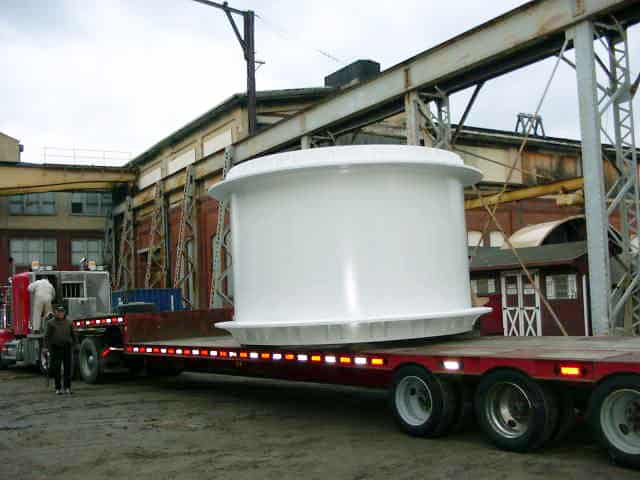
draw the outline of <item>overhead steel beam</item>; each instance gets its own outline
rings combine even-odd
[[[295,145],[299,148],[301,138],[329,129],[339,130],[343,124],[351,124],[380,110],[402,111],[405,94],[414,90],[434,92],[436,86],[449,94],[557,54],[564,43],[564,31],[582,21],[599,19],[610,13],[615,13],[618,20],[628,25],[640,21],[639,0],[538,0],[530,2],[386,70],[370,80],[344,90],[234,145],[234,163],[240,163],[260,155],[276,151]],[[196,178],[201,178],[223,169],[224,153],[220,150],[196,163]],[[152,200],[152,195],[143,194],[134,200],[134,209]],[[183,187],[183,182],[179,179],[165,186],[166,191]]]
[[[465,200],[465,210],[481,208],[485,205],[490,206],[492,205],[533,198],[537,198],[542,196],[569,192],[581,189],[584,184],[584,179],[581,177],[566,180],[562,180],[543,185],[538,185],[530,187],[526,187],[500,194],[487,195],[481,199],[476,198]]]
[[[82,190],[103,190],[112,188],[116,184],[124,184],[136,182],[136,173],[125,168],[107,167],[72,166],[60,165],[0,162],[0,196],[28,193]]]

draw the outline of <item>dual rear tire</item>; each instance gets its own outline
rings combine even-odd
[[[401,367],[394,375],[390,400],[395,419],[402,430],[413,436],[438,437],[459,429],[469,422],[472,415],[472,404],[475,405],[475,414],[479,424],[492,443],[505,450],[523,452],[537,449],[552,437],[558,424],[558,404],[555,396],[549,388],[516,371],[497,371],[484,376],[477,388],[473,402],[468,386],[443,376],[438,376],[417,365]]]

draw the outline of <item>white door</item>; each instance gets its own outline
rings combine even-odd
[[[541,336],[540,299],[535,288],[530,283],[524,272],[509,272],[501,274],[502,307],[504,336]],[[539,277],[537,272],[531,272],[537,287],[539,284]]]

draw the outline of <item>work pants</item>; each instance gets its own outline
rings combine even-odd
[[[63,375],[64,377],[64,388],[66,389],[71,387],[72,351],[72,345],[66,345],[60,346],[52,345],[50,348],[50,376],[55,377],[55,387],[57,390],[63,388],[61,380],[62,375],[61,370],[62,366],[64,369]]]
[[[48,314],[52,312],[52,308],[51,299],[42,299],[37,297],[34,299],[33,306],[31,326],[32,332],[38,332],[42,330],[42,318]]]

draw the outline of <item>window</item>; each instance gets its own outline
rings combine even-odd
[[[471,280],[471,288],[474,293],[478,296],[485,296],[496,293],[495,279],[491,278],[480,278]]]
[[[550,275],[546,276],[546,293],[548,299],[576,299],[577,295],[576,274],[558,274],[556,275]]]
[[[72,257],[72,264],[75,266],[79,266],[81,259],[85,258],[89,261],[95,261],[97,265],[103,265],[103,240],[99,239],[79,239],[71,241]]]
[[[490,234],[490,246],[493,247],[501,247],[504,245],[505,241],[502,232],[498,231],[491,231]]]
[[[483,247],[484,243],[482,239],[482,233],[478,231],[469,231],[467,232],[468,240],[468,246],[470,246],[474,247],[479,245]]]
[[[36,193],[13,195],[9,197],[9,213],[12,215],[55,215],[55,194],[52,192],[47,192],[45,193]]]
[[[111,214],[112,204],[112,196],[110,192],[73,192],[71,199],[71,213],[76,215],[99,216],[107,216]]]
[[[57,263],[57,245],[55,239],[29,238],[27,239],[10,239],[10,253],[16,265],[25,266],[31,265],[31,261],[37,261],[44,266],[55,266]]]

